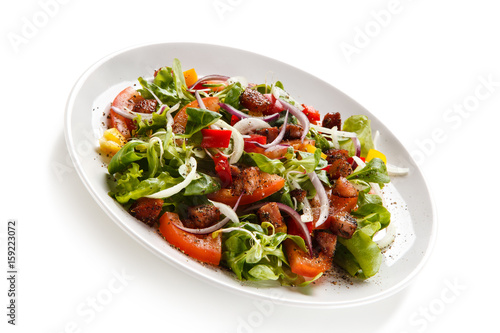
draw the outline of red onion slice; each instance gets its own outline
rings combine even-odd
[[[316,191],[319,198],[320,204],[320,215],[316,223],[316,227],[320,226],[328,219],[329,211],[329,202],[327,194],[325,189],[323,185],[315,172],[307,173]]]
[[[279,100],[285,109],[289,111],[292,115],[296,117],[303,128],[303,132],[301,136],[301,140],[302,142],[309,131],[310,125],[309,119],[307,117],[301,110],[285,101],[283,99],[279,99]]]
[[[254,141],[249,141],[249,143],[252,143],[262,148],[269,148],[274,146],[280,143],[285,135],[288,117],[288,112],[287,110],[285,117],[283,125],[281,130],[277,137],[270,143],[266,144],[262,144],[258,142]]]
[[[279,113],[278,113],[263,117],[253,117],[239,110],[238,110],[232,106],[224,103],[218,103],[221,107],[229,113],[236,116],[240,118],[253,118],[260,119],[267,122],[273,121],[278,119],[279,117]]]
[[[351,139],[355,147],[356,152],[356,156],[360,157],[361,151],[361,145],[359,139],[356,137],[352,137]]]
[[[188,88],[190,89],[188,90],[199,90],[194,88],[207,81],[215,80],[226,81],[230,78],[227,76],[215,74],[211,74],[213,75],[208,75],[201,78]]]
[[[214,232],[218,230],[224,226],[230,221],[230,217],[225,217],[225,218],[213,225],[209,227],[200,229],[196,228],[188,228],[182,225],[173,224],[176,226],[176,227],[184,231],[194,234],[208,234]],[[240,195],[239,199],[238,199],[233,208],[234,212],[237,209],[239,204],[242,197],[242,195]]]
[[[309,254],[312,258],[312,239],[308,229],[306,225],[302,220],[300,215],[299,215],[297,211],[287,205],[281,203],[277,203],[279,209],[287,213],[292,219],[291,219],[294,223],[298,230],[300,231],[301,235],[305,242],[306,246],[309,250]]]

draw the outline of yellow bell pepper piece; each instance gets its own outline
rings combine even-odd
[[[310,144],[305,144],[307,145],[304,145],[306,153],[307,152],[312,153],[314,154],[317,148],[314,146]],[[323,153],[321,153],[321,157],[324,159],[328,158],[326,157],[328,156]]]
[[[100,138],[99,143],[102,153],[112,156],[118,152],[126,143],[125,137],[115,128],[110,128],[104,132],[103,136]]]
[[[193,68],[183,72],[187,88],[191,86],[198,81],[198,77],[196,72]]]
[[[374,149],[370,149],[367,154],[365,161],[368,162],[374,158],[378,158],[382,160],[385,164],[387,164],[387,160],[385,155],[379,151],[378,151]]]

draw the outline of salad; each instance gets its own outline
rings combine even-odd
[[[199,78],[194,68],[183,72],[179,59],[175,59],[171,67],[163,67],[155,71],[153,79],[139,78],[140,88],[129,87],[120,92],[112,102],[109,114],[109,127],[99,141],[101,153],[110,156],[108,171],[114,181],[109,194],[138,220],[156,229],[166,241],[187,255],[204,263],[230,269],[239,280],[263,281],[273,280],[285,285],[305,285],[314,281],[335,266],[360,279],[370,278],[377,273],[383,259],[381,249],[392,241],[394,234],[388,233],[376,242],[374,238],[390,225],[391,214],[385,207],[381,189],[390,182],[386,157],[375,148],[369,119],[363,115],[356,115],[343,120],[339,112],[326,113],[324,117],[312,106],[301,104],[290,95],[280,81],[270,83],[249,83],[245,78],[210,75]]]

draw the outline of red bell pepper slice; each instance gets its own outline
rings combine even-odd
[[[220,153],[218,153],[212,157],[215,165],[215,170],[220,179],[222,183],[222,187],[226,187],[232,183],[232,177],[229,163],[227,157]]]
[[[201,144],[201,148],[226,148],[229,146],[232,130],[212,129],[203,129],[201,130],[203,137]]]
[[[267,137],[262,135],[252,134],[251,134],[249,138],[244,138],[244,151],[248,153],[260,153],[262,154],[265,150],[266,149],[260,147],[252,142],[256,142],[262,144],[266,144],[267,140]]]

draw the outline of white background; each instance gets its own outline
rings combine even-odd
[[[141,332],[171,331],[242,332],[397,332],[489,331],[496,326],[497,310],[485,304],[500,297],[497,280],[498,188],[497,154],[500,96],[500,55],[498,10],[492,1],[391,1],[260,1],[241,0],[153,1],[82,1],[30,0],[4,3],[0,12],[2,57],[1,104],[1,236],[0,330],[11,332]],[[203,42],[239,48],[275,58],[309,72],[334,85],[366,107],[391,129],[418,161],[432,191],[439,222],[437,243],[428,263],[407,289],[378,303],[346,309],[307,309],[274,304],[265,308],[255,300],[214,287],[189,276],[164,263],[125,234],[102,211],[87,192],[69,160],[63,133],[64,105],[74,83],[88,67],[107,54],[132,46],[152,42]],[[18,314],[16,327],[7,324],[6,225],[8,218],[18,219]],[[106,294],[106,289],[114,292],[104,305],[97,304],[99,311],[90,311],[93,297]],[[115,275],[125,275],[124,280],[117,280]]]

